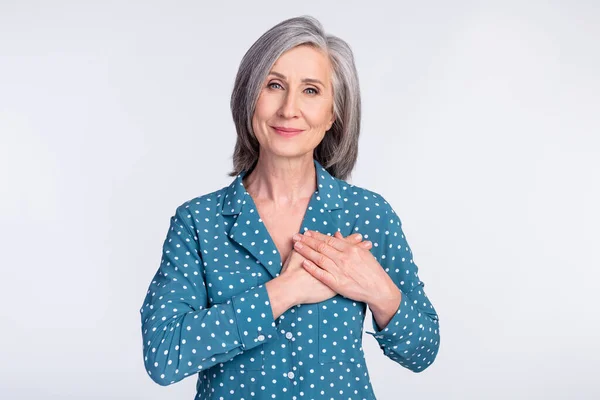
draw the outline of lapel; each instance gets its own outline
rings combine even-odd
[[[227,188],[222,205],[222,214],[232,218],[225,228],[230,239],[234,240],[254,256],[257,262],[266,268],[270,275],[274,278],[279,274],[282,266],[280,255],[270,235],[261,219],[253,200],[243,185],[243,179],[248,171],[242,171]],[[340,213],[343,208],[343,201],[341,197],[338,181],[332,176],[314,159],[317,181],[317,189],[313,194],[306,209],[301,226],[301,231],[312,230],[326,234],[333,235],[338,229]]]

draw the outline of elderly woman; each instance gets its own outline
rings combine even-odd
[[[425,293],[398,215],[380,194],[345,182],[356,162],[360,120],[359,86],[352,53],[345,41],[325,33],[317,20],[307,16],[285,20],[264,33],[250,48],[240,64],[230,104],[238,136],[233,158],[234,180],[229,186],[187,201],[176,209],[163,248],[162,262],[151,283],[141,309],[144,360],[147,373],[159,385],[169,385],[197,373],[197,399],[375,399],[362,349],[362,330],[367,305],[372,313],[373,335],[386,356],[415,373],[425,370],[436,358],[440,339],[437,313]]]

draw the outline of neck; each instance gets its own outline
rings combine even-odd
[[[260,156],[255,167],[250,174],[244,177],[244,186],[254,201],[267,202],[271,202],[278,206],[294,205],[298,201],[306,198],[310,198],[317,188],[316,183],[316,172],[311,152],[309,155],[297,158],[281,157],[272,157]]]

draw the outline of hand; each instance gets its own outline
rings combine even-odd
[[[306,259],[296,251],[293,248],[290,254],[282,268],[280,275],[281,278],[285,278],[289,284],[289,290],[296,292],[295,297],[295,304],[305,304],[316,303],[330,298],[336,295],[335,291],[312,275],[301,266]],[[372,247],[372,243],[368,241],[362,241],[361,234],[354,234],[344,238],[339,239],[350,245],[355,245],[368,250]],[[327,235],[322,236],[329,237]]]
[[[333,236],[329,236],[310,230],[301,235],[295,235],[294,249],[307,260],[301,264],[312,276],[342,296],[369,304],[379,303],[382,298],[396,298],[399,291],[395,284],[370,252],[361,246],[350,243],[338,232]]]

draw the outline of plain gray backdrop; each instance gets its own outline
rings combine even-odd
[[[378,399],[600,399],[599,224],[600,182],[600,3],[596,1],[421,1],[306,1],[298,2],[265,1],[235,2],[177,1],[0,1],[0,199],[1,287],[0,396],[4,399],[194,399],[196,375],[165,388],[154,383],[144,372],[139,309],[159,263],[170,217],[182,202],[228,185],[235,134],[228,102],[238,65],[246,50],[262,33],[285,18],[306,14],[319,18],[327,31],[345,39],[354,50],[362,90],[363,114],[358,163],[350,182],[383,194],[399,214],[425,289],[440,316],[441,345],[436,361],[422,374],[415,374],[383,356],[372,336],[363,336],[368,365]]]

